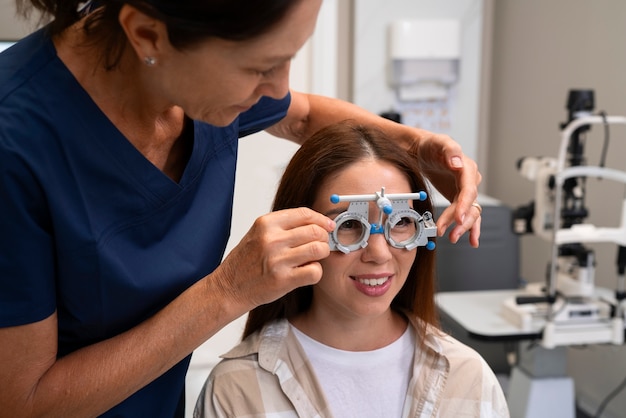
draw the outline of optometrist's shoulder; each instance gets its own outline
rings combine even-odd
[[[319,261],[323,274],[317,283],[295,289],[274,301],[253,309],[248,315],[241,343],[228,352],[210,373],[196,403],[194,417],[304,416],[343,417],[418,416],[425,403],[430,405],[430,416],[509,417],[507,404],[499,381],[482,357],[474,350],[439,330],[435,300],[435,257],[430,239],[436,232],[429,215],[434,207],[423,191],[427,186],[420,165],[382,131],[350,122],[341,122],[321,129],[303,144],[287,166],[277,189],[273,209],[278,214],[285,208],[305,206],[335,219],[337,226],[329,236],[331,255]]]
[[[481,178],[476,165],[451,138],[394,124],[343,101],[289,91],[290,62],[313,32],[322,0],[280,0],[207,2],[199,0],[60,1],[16,0],[17,8],[26,16],[42,15],[44,25],[0,55],[0,200],[3,208],[0,235],[0,416],[182,416],[185,377],[191,352],[235,318],[294,289],[320,281],[320,261],[329,256],[328,233],[334,229],[333,221],[309,208],[291,208],[262,216],[230,254],[223,256],[229,236],[238,139],[262,129],[301,145],[313,132],[344,118],[387,130],[395,141],[422,163],[433,184],[453,203],[437,223],[440,235],[449,229],[452,242],[468,230],[471,243],[478,244],[480,213],[472,207]]]

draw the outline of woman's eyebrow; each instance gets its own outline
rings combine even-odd
[[[337,207],[323,213],[324,215],[329,217],[339,215],[339,214],[347,211],[347,207]]]

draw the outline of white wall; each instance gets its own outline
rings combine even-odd
[[[475,160],[479,160],[479,137],[481,78],[483,51],[482,37],[484,0],[450,0],[437,2],[425,0],[356,0],[354,4],[354,57],[353,102],[375,113],[391,110],[394,103],[394,92],[387,84],[388,64],[387,33],[389,24],[395,20],[406,19],[430,19],[451,18],[459,20],[461,25],[461,44],[460,75],[456,89],[450,135],[460,143],[465,153]]]
[[[33,18],[31,22],[16,18],[15,0],[0,0],[0,40],[17,40],[29,33],[35,28],[37,21]]]

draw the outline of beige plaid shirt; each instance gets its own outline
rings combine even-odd
[[[194,418],[211,417],[282,418],[292,417],[329,418],[333,417],[310,363],[286,320],[280,320],[265,327],[245,340],[226,354],[211,372],[200,394],[194,413]],[[503,391],[493,372],[479,354],[469,347],[437,330],[431,330],[426,341],[426,350],[415,352],[412,375],[402,417],[455,417],[507,418],[509,414]]]

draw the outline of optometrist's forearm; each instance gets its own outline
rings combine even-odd
[[[134,328],[111,339],[84,348],[56,360],[57,322],[56,314],[36,323],[20,326],[0,329],[0,417],[79,416],[97,416],[116,405],[158,377],[190,353],[194,349],[228,323],[244,313],[250,306],[237,305],[229,301],[228,296],[220,293],[214,281],[204,280],[194,285],[155,316]]]
[[[328,125],[345,120],[351,120],[364,125],[377,126],[389,133],[406,149],[413,145],[417,138],[415,132],[416,130],[381,117],[351,103],[341,100],[323,96],[308,94],[292,91],[292,101],[287,116],[277,124],[266,130],[274,135],[301,144],[309,137],[320,129]]]

